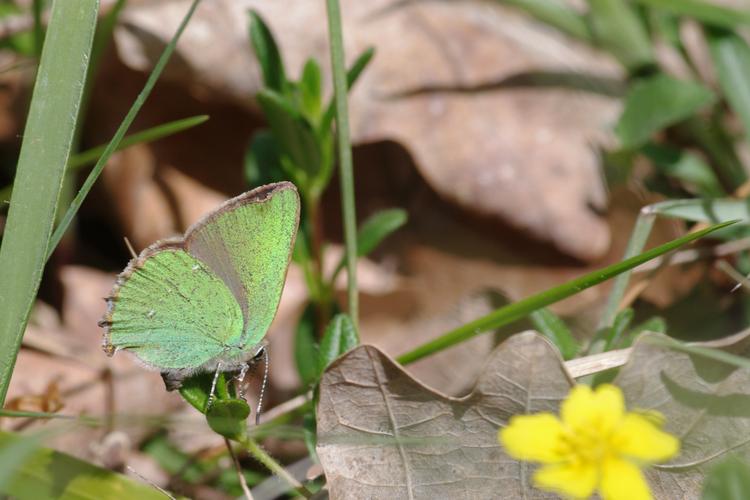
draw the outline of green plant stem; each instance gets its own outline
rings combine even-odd
[[[359,328],[359,309],[356,270],[357,256],[357,239],[353,165],[349,131],[346,70],[344,63],[344,54],[341,15],[338,0],[327,0],[327,6],[330,46],[336,109],[336,128],[339,158],[339,169],[341,189],[345,246],[347,258],[348,288],[348,312],[356,328]]]
[[[175,49],[178,41],[201,0],[194,0],[172,39],[161,55],[142,90],[136,98],[127,114],[99,159],[70,205],[65,215],[52,235],[47,251],[47,260],[52,253],[61,239],[106,164],[119,145],[133,121],[148,97]]]
[[[316,196],[307,197],[307,212],[310,226],[310,251],[313,268],[312,278],[316,289],[314,294],[317,300],[315,310],[316,319],[315,332],[320,337],[322,335],[331,315],[330,298],[325,289],[325,284],[323,272],[324,267],[323,240],[323,233],[322,220],[320,214],[320,199]]]
[[[0,408],[3,405],[29,314],[39,286],[47,256],[47,249],[65,169],[70,153],[90,55],[98,8],[98,0],[55,0],[53,7],[23,138],[15,180],[15,188],[9,209],[2,247],[0,249],[0,314]]]
[[[628,259],[641,253],[647,242],[655,221],[655,213],[647,209],[641,211],[637,219],[630,238],[626,247],[623,259]],[[611,290],[603,313],[598,326],[599,329],[611,327],[627,287],[632,271],[626,271],[615,278],[612,290]],[[590,350],[589,354],[601,351]]]
[[[408,364],[469,339],[483,332],[503,326],[520,319],[534,311],[571,296],[629,270],[645,262],[735,222],[731,222],[718,224],[675,240],[618,263],[590,273],[559,286],[545,291],[496,310],[489,314],[455,329],[413,350],[398,357],[397,361],[402,364]]]
[[[269,455],[262,448],[256,441],[250,438],[245,438],[241,443],[246,450],[259,462],[270,471],[288,484],[299,497],[312,498],[312,493],[293,477],[279,464]]]

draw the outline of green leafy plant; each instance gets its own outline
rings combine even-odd
[[[258,13],[250,11],[250,39],[261,69],[264,87],[256,97],[270,128],[256,132],[249,146],[246,161],[246,174],[249,185],[258,185],[285,179],[293,181],[299,188],[303,203],[302,219],[294,259],[303,269],[311,302],[300,318],[295,343],[295,357],[299,374],[307,387],[319,376],[317,362],[318,342],[325,342],[326,326],[340,308],[334,297],[335,280],[347,265],[347,256],[352,253],[354,258],[368,255],[390,234],[406,223],[406,212],[400,209],[385,210],[375,214],[365,221],[356,234],[355,245],[346,244],[347,250],[334,271],[324,269],[326,245],[323,235],[325,221],[321,214],[321,198],[333,174],[335,142],[345,131],[337,117],[336,98],[324,101],[320,64],[312,58],[305,62],[298,81],[290,77],[271,31]],[[358,56],[339,85],[350,90],[373,57],[374,50],[368,49]],[[353,198],[342,215],[345,220],[345,236],[356,231],[353,225]],[[351,157],[341,163],[342,193],[352,181],[343,179],[351,168]],[[349,295],[350,318],[356,326],[356,299]],[[349,273],[350,289],[357,290],[350,269]],[[349,148],[346,136],[344,152]],[[334,123],[339,124],[334,132]]]

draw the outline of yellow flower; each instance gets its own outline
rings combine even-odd
[[[652,498],[649,487],[639,467],[665,461],[679,452],[679,440],[660,429],[663,418],[658,412],[651,411],[646,413],[625,412],[623,394],[617,386],[603,383],[594,390],[585,385],[575,386],[561,406],[560,418],[550,413],[513,416],[508,426],[500,430],[499,439],[508,454],[515,459],[543,463],[533,476],[534,483],[538,488],[554,492],[568,498],[587,498],[597,490],[604,500],[639,500]]]

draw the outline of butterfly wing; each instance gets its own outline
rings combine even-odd
[[[239,305],[223,281],[204,264],[184,250],[182,240],[154,244],[142,252],[139,257],[133,260],[118,278],[108,301],[108,310],[101,324],[105,327],[104,350],[111,355],[118,349],[128,349],[145,363],[162,371],[197,368],[223,353],[227,345],[237,344],[242,334],[243,320]]]
[[[229,288],[239,304],[244,320],[242,346],[250,346],[256,344],[264,337],[275,315],[280,299],[299,221],[300,201],[296,188],[290,182],[281,182],[260,187],[230,200],[204,219],[189,229],[185,237],[185,247],[189,252],[207,265]]]

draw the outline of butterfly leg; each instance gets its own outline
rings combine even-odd
[[[242,365],[240,372],[234,379],[237,383],[238,395],[240,399],[244,399],[244,393],[243,382],[250,367],[250,363],[246,363]]]
[[[260,351],[258,353],[259,356],[262,352],[264,363],[264,374],[260,393],[258,399],[258,403],[256,411],[256,425],[260,425],[260,417],[262,409],[263,400],[268,381],[269,369],[269,359],[268,350],[266,346],[262,346]]]
[[[211,407],[215,398],[215,391],[219,375],[221,372],[222,363],[218,361],[215,373],[213,378],[209,396],[206,407],[206,412]]]

